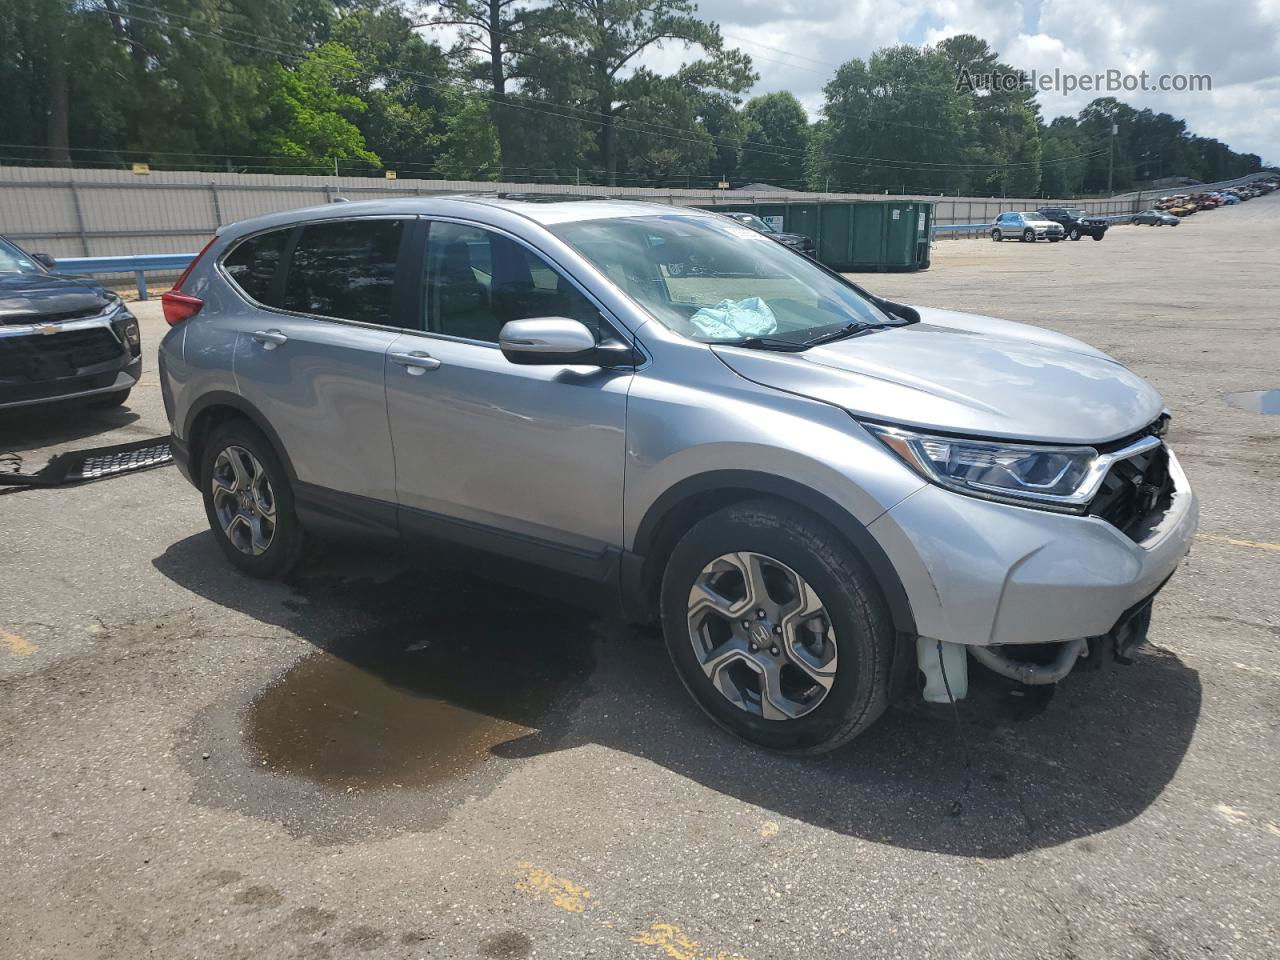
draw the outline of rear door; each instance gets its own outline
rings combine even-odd
[[[295,493],[339,506],[333,494],[341,494],[358,511],[362,497],[378,525],[394,525],[395,478],[385,394],[384,371],[388,349],[402,336],[397,321],[400,304],[396,278],[400,259],[412,233],[413,218],[359,218],[305,223],[294,229],[268,289],[259,288],[266,300],[245,311],[237,336],[234,370],[240,394],[270,420],[303,486]],[[223,262],[223,271],[236,280],[236,249]]]

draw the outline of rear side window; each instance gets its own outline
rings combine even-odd
[[[238,244],[223,260],[223,268],[237,286],[253,301],[276,306],[274,298],[276,273],[293,227],[254,236]]]
[[[361,219],[305,225],[290,258],[283,305],[286,310],[382,325],[391,325],[394,281],[404,225],[402,220]]]

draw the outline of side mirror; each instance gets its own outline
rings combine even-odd
[[[48,269],[53,269],[56,265],[56,260],[51,254],[40,252],[32,253],[32,258]]]
[[[505,324],[499,334],[499,346],[505,358],[515,365],[586,365],[610,367],[634,364],[633,350],[628,346],[620,343],[598,343],[594,334],[580,321],[562,317],[546,317],[512,321]]]

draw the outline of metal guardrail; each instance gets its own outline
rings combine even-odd
[[[175,273],[184,270],[195,257],[194,253],[181,254],[137,255],[129,256],[70,258],[56,260],[54,270],[59,273],[91,275],[132,273],[135,277],[139,300],[148,300],[148,292],[145,275],[149,272]]]

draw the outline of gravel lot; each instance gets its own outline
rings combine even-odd
[[[782,759],[735,742],[711,727],[679,688],[656,637],[496,586],[355,551],[311,562],[290,585],[241,578],[216,553],[196,494],[171,467],[72,489],[0,495],[0,877],[0,956],[8,958],[581,957],[692,960],[919,957],[1276,957],[1280,921],[1280,419],[1232,408],[1224,394],[1280,386],[1280,193],[1164,228],[1117,227],[1103,243],[1034,244],[942,241],[928,273],[859,277],[870,288],[913,302],[1028,320],[1098,344],[1151,379],[1174,411],[1172,440],[1202,498],[1202,537],[1157,604],[1151,644],[1132,667],[1074,676],[1049,700],[984,689],[960,711],[973,765],[965,770],[950,713],[905,703],[850,747],[821,759]],[[68,410],[0,417],[0,450],[21,451],[32,470],[55,451],[167,433],[152,361],[129,407],[113,414]],[[139,305],[149,356],[163,329],[156,303]]]

